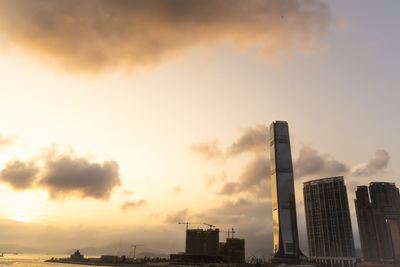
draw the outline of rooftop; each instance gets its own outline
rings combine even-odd
[[[330,177],[317,179],[309,181],[303,183],[303,185],[309,185],[325,183],[330,183],[336,181],[342,181],[344,180],[343,176],[336,176],[334,177]]]

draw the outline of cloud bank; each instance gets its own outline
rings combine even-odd
[[[145,0],[92,0],[88,1],[72,0],[12,0],[0,0],[0,31],[4,39],[9,41],[11,45],[15,46],[41,59],[45,59],[62,68],[71,71],[94,72],[117,67],[153,66],[182,54],[185,50],[200,45],[213,45],[225,41],[231,41],[241,48],[258,47],[260,55],[265,58],[280,54],[289,54],[297,50],[309,51],[318,47],[322,37],[329,28],[331,17],[328,5],[321,0],[284,0],[276,1],[254,0]]]
[[[39,186],[45,188],[49,192],[50,198],[55,199],[64,198],[73,195],[82,198],[92,198],[102,200],[108,200],[114,187],[121,185],[119,174],[119,166],[117,162],[113,161],[105,161],[102,163],[90,163],[87,158],[73,157],[69,155],[63,155],[47,162],[46,165],[43,178],[39,181]]]
[[[239,193],[250,193],[253,197],[264,198],[269,198],[272,191],[268,190],[269,186],[270,166],[269,159],[264,156],[258,156],[244,166],[243,171],[236,182],[226,182],[222,187],[219,193],[223,195],[233,195]]]
[[[116,161],[110,160],[101,163],[93,162],[86,158],[77,156],[71,151],[60,153],[51,148],[51,152],[45,155],[41,155],[28,162],[16,160],[6,163],[5,167],[0,171],[0,182],[6,183],[11,186],[14,190],[23,190],[39,188],[47,190],[49,194],[50,199],[62,199],[72,197],[77,197],[81,199],[87,198],[91,198],[99,200],[108,200],[113,190],[121,184],[119,172],[119,165]]]
[[[245,197],[254,201],[269,199],[271,195],[270,185],[270,172],[269,149],[268,141],[269,135],[267,125],[259,124],[252,127],[243,129],[240,135],[226,148],[225,152],[219,148],[218,153],[210,153],[211,149],[199,151],[192,150],[207,160],[211,154],[215,157],[223,158],[228,161],[240,155],[245,154],[251,157],[251,160],[244,164],[241,170],[241,174],[234,179],[227,180],[223,169],[221,175],[206,175],[206,184],[210,187],[220,187],[216,193],[230,197]],[[363,182],[368,183],[365,179],[372,179],[371,175],[378,174],[386,169],[390,160],[390,155],[384,149],[379,149],[375,152],[375,156],[368,161],[351,168],[345,163],[334,159],[331,155],[320,153],[317,149],[307,146],[303,146],[299,151],[298,157],[293,159],[295,181],[302,182],[302,181],[342,175],[346,177],[346,182],[350,192],[358,185]],[[212,147],[219,142],[216,138],[211,142],[197,143],[203,145],[203,147]]]
[[[319,176],[320,177],[324,177],[342,175],[348,172],[348,168],[345,164],[338,161],[334,159],[330,156],[326,154],[320,154],[317,150],[310,147],[303,147],[299,152],[298,158],[294,161],[294,165],[295,177],[303,178],[308,177],[314,178]]]
[[[26,162],[18,160],[14,160],[7,163],[4,168],[0,172],[0,181],[8,184],[16,190],[24,190],[32,187],[35,180],[39,172],[39,168],[35,166],[34,162]]]
[[[268,128],[264,125],[260,124],[253,127],[251,127],[243,130],[242,135],[235,141],[230,145],[227,152],[229,156],[232,156],[247,152],[260,153],[266,153],[267,149],[269,149],[268,142]]]
[[[388,165],[390,160],[390,156],[388,152],[382,149],[378,149],[375,153],[375,157],[371,158],[367,163],[361,164],[353,168],[352,175],[355,176],[359,177],[364,176],[370,176],[375,174],[385,169]]]

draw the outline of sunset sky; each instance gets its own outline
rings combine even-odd
[[[246,238],[247,256],[261,247],[272,252],[272,230],[269,177],[268,125],[275,120],[288,120],[291,137],[300,238],[303,250],[307,251],[302,182],[323,177],[344,175],[349,197],[356,248],[359,244],[353,197],[356,186],[374,181],[388,181],[400,186],[400,137],[399,43],[400,1],[244,0],[86,0],[0,0],[0,228],[0,244],[15,244],[33,247],[43,251],[57,251],[88,246],[98,247],[120,241],[145,244],[145,249],[169,253],[184,250],[184,226],[177,221],[208,222],[224,230],[234,226],[238,237]]]

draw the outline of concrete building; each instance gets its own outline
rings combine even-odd
[[[372,182],[369,186],[369,196],[367,186],[361,186],[357,187],[355,203],[361,243],[364,260],[371,262],[387,263],[400,262],[400,201],[399,190],[394,183],[378,182]]]
[[[234,238],[227,238],[225,243],[220,243],[219,246],[219,254],[223,256],[223,261],[229,263],[245,263],[245,241],[244,239]]]
[[[310,261],[315,262],[322,266],[335,267],[347,267],[356,266],[355,250],[348,202],[346,187],[342,176],[321,179],[305,182],[303,185],[308,244]]]
[[[175,254],[170,254],[170,263],[175,264],[191,264],[193,265],[207,263],[219,263],[223,262],[223,256],[219,254],[220,247],[219,246],[219,229],[210,229],[212,228],[206,230],[202,229],[186,229],[186,240],[185,253]]]
[[[379,262],[379,253],[378,246],[377,235],[375,227],[375,222],[373,218],[373,213],[372,206],[369,199],[368,186],[358,186],[356,192],[355,206],[356,210],[359,234],[364,261],[371,262]]]
[[[186,246],[185,253],[193,255],[203,255],[214,256],[218,254],[219,242],[219,229],[209,229],[205,230],[201,229],[186,229]]]
[[[289,134],[288,123],[284,121],[275,121],[270,126],[270,138],[269,142],[270,148],[271,180],[272,200],[273,234],[274,248],[273,246],[274,258],[277,262],[282,262],[286,259],[293,259],[295,262],[302,254],[299,247],[298,231],[297,224],[295,197],[293,169]]]

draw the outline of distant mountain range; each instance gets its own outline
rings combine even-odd
[[[41,253],[42,251],[35,249],[31,247],[21,245],[13,244],[0,244],[0,253],[3,252],[8,252],[27,253]]]

